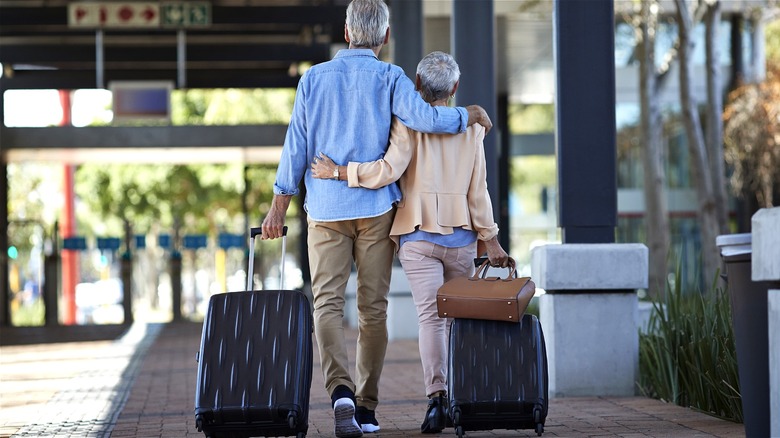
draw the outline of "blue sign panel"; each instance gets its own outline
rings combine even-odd
[[[135,240],[135,248],[138,249],[142,249],[146,248],[146,236],[144,235],[136,235],[134,236]]]
[[[244,241],[244,235],[240,234],[221,233],[218,237],[219,247],[223,249],[236,248],[242,248],[245,246]]]
[[[120,238],[103,238],[97,237],[97,248],[101,250],[116,250],[120,248],[121,242]]]
[[[86,250],[87,248],[86,239],[83,237],[69,237],[63,239],[63,249],[70,250]]]
[[[165,249],[170,249],[171,247],[171,236],[167,234],[160,234],[158,237],[158,246]]]
[[[207,246],[207,235],[189,235],[188,236],[184,236],[183,240],[183,244],[184,248],[189,249],[194,249],[203,248]]]

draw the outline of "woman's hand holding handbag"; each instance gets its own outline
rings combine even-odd
[[[502,321],[519,322],[535,292],[535,285],[529,277],[517,277],[516,264],[515,260],[510,257],[507,278],[487,277],[487,272],[490,265],[489,260],[485,260],[472,277],[459,277],[446,282],[437,292],[438,313],[440,317],[497,320]]]

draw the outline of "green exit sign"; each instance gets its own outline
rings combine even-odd
[[[160,5],[160,24],[164,27],[204,27],[211,25],[211,4],[208,2],[165,2]]]

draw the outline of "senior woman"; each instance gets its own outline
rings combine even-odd
[[[426,394],[430,400],[421,429],[422,433],[438,433],[444,429],[447,415],[447,346],[451,320],[438,317],[436,294],[440,286],[451,278],[473,275],[473,259],[485,249],[492,265],[507,267],[509,257],[497,241],[498,228],[492,214],[492,205],[487,189],[483,141],[486,129],[479,125],[472,125],[465,133],[456,135],[424,134],[405,127],[398,119],[393,119],[388,153],[374,161],[361,163],[350,162],[345,166],[337,164],[323,154],[315,158],[311,167],[312,177],[347,181],[350,188],[369,189],[385,186],[398,180],[402,194],[389,236],[395,242],[398,257],[409,281],[419,320],[419,344]],[[417,67],[416,87],[423,98],[433,106],[446,106],[458,87],[460,71],[452,56],[442,52],[432,52],[421,60]]]

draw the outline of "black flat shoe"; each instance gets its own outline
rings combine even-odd
[[[445,427],[447,416],[448,401],[446,397],[440,396],[436,396],[429,400],[426,414],[423,422],[421,426],[421,432],[425,434],[440,433]]]

